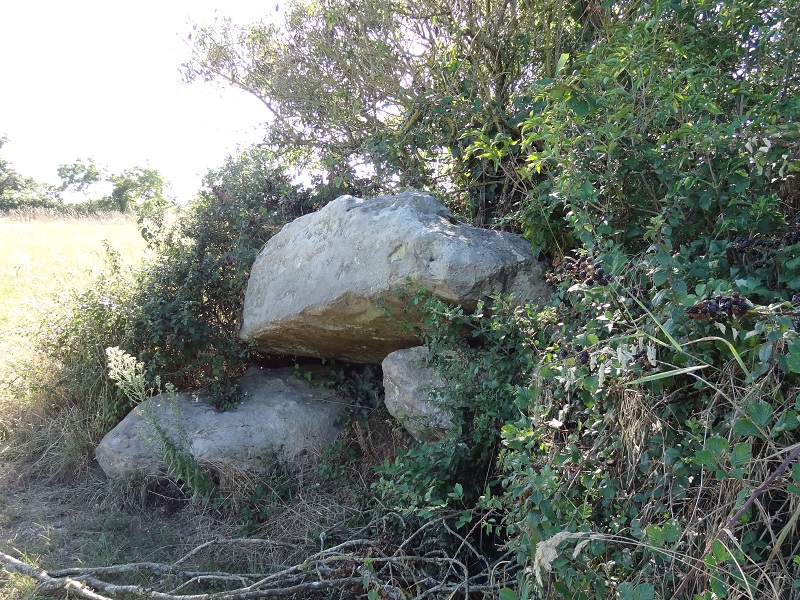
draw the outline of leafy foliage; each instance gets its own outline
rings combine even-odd
[[[454,426],[441,440],[401,449],[378,468],[375,509],[402,521],[454,522],[458,543],[483,548],[485,565],[504,548],[517,554],[517,588],[498,591],[501,598],[783,597],[800,586],[800,565],[796,558],[800,471],[794,463],[800,450],[800,218],[800,133],[798,3],[794,0],[604,3],[456,2],[367,3],[357,15],[346,2],[292,3],[285,30],[261,24],[239,29],[227,23],[197,31],[186,77],[224,80],[257,95],[274,116],[266,143],[294,165],[314,164],[322,174],[317,199],[339,189],[364,193],[406,185],[437,186],[477,222],[519,230],[553,267],[549,280],[555,290],[547,307],[516,306],[503,297],[480,305],[474,314],[419,295],[430,358],[448,383],[434,394],[452,410]],[[244,282],[256,252],[281,222],[307,211],[313,198],[293,188],[267,151],[252,149],[208,175],[207,188],[178,225],[148,230],[156,257],[130,291],[116,290],[109,330],[97,336],[138,356],[150,371],[177,386],[209,385],[220,408],[236,399],[232,381],[252,352],[236,336]],[[102,300],[88,295],[91,310],[63,330],[62,347],[79,350],[101,315]],[[378,388],[367,370],[351,381],[364,409],[372,408]],[[175,456],[185,478],[197,469],[183,456]],[[252,510],[244,516],[253,524],[262,517]],[[130,318],[120,319],[116,307],[130,309]]]
[[[214,404],[222,410],[238,400],[238,390],[232,381],[250,360],[251,348],[237,337],[244,288],[256,253],[282,223],[310,209],[308,196],[298,191],[262,150],[252,149],[232,158],[218,170],[209,172],[206,181],[209,187],[173,225],[164,224],[150,232],[150,257],[139,271],[133,272],[109,249],[109,268],[90,288],[77,295],[64,315],[50,323],[42,347],[59,372],[55,378],[61,406],[98,402],[105,408],[96,416],[98,437],[114,426],[132,407],[131,400],[108,379],[106,348],[117,347],[146,365],[148,378],[172,384],[178,389],[207,385]]]
[[[529,190],[513,216],[539,252],[559,264],[549,279],[557,289],[548,308],[512,308],[499,299],[472,315],[431,302],[426,305],[431,347],[448,385],[458,425],[442,443],[417,448],[382,468],[378,490],[395,505],[425,518],[463,502],[504,513],[502,530],[522,566],[516,597],[673,597],[779,596],[800,580],[796,566],[783,570],[791,554],[785,538],[797,522],[795,481],[782,477],[798,441],[797,284],[798,110],[796,61],[795,29],[797,6],[793,3],[644,4],[603,28],[602,37],[583,52],[562,56],[553,76],[532,83],[517,96],[528,108],[519,137],[474,135],[469,153],[511,173]],[[769,506],[769,518],[752,507]]]
[[[521,138],[521,126],[532,105],[521,93],[535,80],[554,73],[561,55],[593,39],[595,29],[581,7],[569,8],[559,2],[535,2],[414,0],[410,2],[360,2],[358,12],[342,0],[318,2],[292,1],[287,9],[285,28],[261,23],[239,28],[226,20],[192,32],[193,56],[183,67],[186,78],[218,81],[245,90],[260,99],[273,118],[267,128],[267,142],[294,164],[316,167],[326,185],[364,195],[410,186],[446,188],[448,199],[484,225],[500,219],[523,197],[527,187],[515,173],[515,160],[498,160],[470,151],[473,140],[494,140],[512,147]]]
[[[33,208],[58,208],[61,204],[53,187],[37,182],[31,178],[25,177],[15,170],[10,162],[0,158],[0,212],[6,212],[24,207]],[[0,139],[0,149],[7,143],[8,139],[4,135]]]
[[[208,174],[205,180],[208,187],[175,226],[154,234],[151,245],[154,251],[154,260],[144,270],[135,295],[138,312],[130,317],[134,335],[131,350],[155,374],[181,388],[209,385],[215,405],[222,409],[238,400],[238,392],[232,382],[249,360],[251,348],[238,338],[241,306],[250,269],[260,248],[282,224],[310,209],[308,197],[291,185],[289,180],[262,150],[254,148],[229,159],[223,167]]]
[[[92,421],[90,430],[99,438],[123,418],[134,405],[108,380],[106,347],[128,347],[131,342],[131,327],[127,317],[136,310],[131,291],[135,283],[129,267],[109,245],[106,249],[106,268],[88,289],[75,293],[64,305],[64,311],[51,316],[40,338],[40,348],[52,364],[53,374],[46,383],[59,411],[75,407],[82,409]]]

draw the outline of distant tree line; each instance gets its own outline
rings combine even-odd
[[[147,219],[161,218],[169,202],[164,194],[164,177],[159,171],[150,168],[134,167],[115,174],[108,173],[91,159],[78,159],[74,163],[59,165],[57,172],[62,184],[56,186],[39,182],[18,172],[10,162],[0,157],[0,213],[23,208],[44,208],[92,213],[113,211],[135,214],[141,222]],[[0,137],[0,150],[7,141],[7,137]],[[74,201],[75,193],[82,194],[84,198]],[[72,192],[68,202],[64,197],[64,192]]]

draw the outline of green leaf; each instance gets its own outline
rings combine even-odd
[[[509,588],[500,588],[498,596],[499,600],[518,600],[519,598],[516,592]]]
[[[589,114],[590,107],[589,103],[582,99],[573,97],[568,100],[566,104],[572,110],[579,116],[583,117]]]
[[[567,53],[562,53],[559,58],[555,70],[555,76],[558,76],[561,71],[563,70],[566,65],[570,55]]]
[[[703,450],[699,450],[695,452],[695,458],[694,456],[695,463],[708,468],[714,468],[718,465],[716,456],[709,450],[705,449]]]
[[[617,589],[620,600],[655,600],[655,592],[653,584],[642,583],[635,586],[627,581],[619,584]]]
[[[745,411],[757,427],[764,428],[768,427],[773,422],[774,411],[771,405],[764,401],[758,401],[748,405]]]
[[[454,489],[452,493],[448,494],[449,497],[456,499],[461,499],[463,496],[463,486],[459,483],[454,484]]]
[[[787,370],[792,373],[800,373],[800,343],[794,340],[788,342],[788,352],[786,356]]]
[[[665,546],[666,540],[663,529],[664,528],[651,524],[646,527],[646,532],[648,544],[657,548],[662,548]]]
[[[730,555],[729,551],[723,543],[719,540],[715,540],[712,545],[712,553],[716,561],[716,564],[720,564],[726,561]]]
[[[748,463],[752,458],[752,446],[748,443],[737,443],[731,452],[730,457],[730,462],[733,467],[741,467]]]
[[[706,442],[706,448],[713,453],[717,457],[723,456],[728,454],[729,449],[729,445],[727,440],[723,438],[718,436],[710,437]]]
[[[653,282],[654,286],[659,287],[664,284],[665,284],[668,279],[668,273],[666,270],[660,269],[653,273]]]
[[[673,519],[670,519],[664,523],[663,529],[664,533],[664,538],[667,543],[673,543],[677,541],[680,537],[682,533],[682,529],[678,523],[678,522]]]
[[[734,432],[741,435],[758,437],[763,439],[763,435],[756,425],[749,418],[744,417],[737,420],[734,425]]]

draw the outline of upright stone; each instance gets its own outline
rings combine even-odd
[[[447,407],[448,399],[437,395],[437,391],[447,388],[446,381],[430,366],[426,362],[429,351],[424,345],[392,352],[381,362],[384,377],[385,403],[388,412],[396,419],[419,441],[430,441],[440,438],[445,431],[453,426],[451,410]]]
[[[416,317],[405,311],[405,302],[398,295],[424,288],[446,301],[472,309],[478,301],[498,292],[514,295],[518,302],[540,302],[549,295],[542,266],[533,258],[528,241],[516,235],[473,227],[458,221],[449,210],[428,194],[411,191],[366,200],[348,196],[339,197],[318,212],[298,218],[269,240],[254,263],[246,292],[241,338],[254,340],[258,347],[269,353],[333,358],[350,362],[378,364],[392,351],[417,345],[420,340],[402,321],[413,322]]]

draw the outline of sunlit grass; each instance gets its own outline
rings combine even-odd
[[[144,257],[145,245],[133,218],[116,215],[105,218],[43,218],[28,220],[0,217],[0,458],[5,457],[4,446],[15,443],[16,437],[9,437],[21,415],[36,411],[25,394],[26,384],[22,376],[43,376],[48,366],[38,362],[34,352],[39,328],[59,306],[66,302],[70,291],[85,288],[105,266],[106,243],[133,266]],[[26,531],[13,526],[19,519],[45,522],[46,511],[59,504],[38,497],[25,504],[25,514],[17,514],[21,500],[8,498],[0,489],[0,528],[12,537],[0,537],[2,549],[34,564],[38,562],[25,553],[36,546],[36,540],[50,539],[46,532],[29,539],[15,538]],[[24,576],[4,573],[0,569],[0,598],[34,600],[42,597],[35,593],[33,581]],[[38,549],[55,563],[64,560],[61,549],[65,540],[59,540],[52,548],[46,545]],[[39,427],[45,435],[57,439],[62,432],[52,423],[42,419]],[[13,468],[6,466],[2,469],[5,478],[13,477]],[[76,443],[80,443],[79,428],[75,428]],[[70,417],[62,414],[61,419]]]
[[[0,419],[2,418],[3,404],[11,401],[10,392],[18,378],[20,365],[30,358],[35,339],[36,327],[59,302],[63,302],[66,292],[86,286],[103,267],[106,243],[132,264],[138,263],[144,254],[145,244],[132,218],[118,216],[114,218],[50,219],[18,220],[0,217]]]

